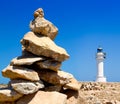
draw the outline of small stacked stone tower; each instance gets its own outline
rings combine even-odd
[[[54,40],[58,32],[58,30],[56,26],[55,26],[50,22],[44,18],[44,13],[42,8],[38,8],[34,13],[34,18],[30,23],[30,29],[32,30],[24,35],[23,39],[21,39],[22,49],[22,55],[15,58],[11,60],[10,64],[3,70],[2,71],[2,75],[5,77],[10,78],[10,80],[8,88],[4,89],[0,89],[0,102],[10,102],[16,104],[66,104],[67,100],[67,96],[64,92],[69,89],[69,90],[78,91],[79,87],[77,80],[74,78],[72,74],[65,72],[61,70],[60,69],[62,62],[69,58],[69,56],[65,49],[62,48],[54,43]],[[38,99],[34,98],[34,97],[38,96]],[[43,98],[48,98],[46,99]],[[25,99],[30,99],[28,100]]]

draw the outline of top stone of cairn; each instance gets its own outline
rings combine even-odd
[[[58,32],[58,28],[57,27],[53,25],[54,24],[44,18],[44,13],[42,8],[37,9],[34,13],[34,18],[30,23],[30,27],[31,31],[33,31],[35,33],[42,35],[47,36],[51,39],[52,39],[53,41],[56,36]]]

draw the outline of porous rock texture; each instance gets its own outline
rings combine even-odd
[[[52,25],[54,24],[44,18],[44,13],[42,8],[40,8],[38,9],[34,12],[34,17],[35,19],[34,20],[30,22],[30,29],[35,33],[41,34],[42,35],[47,36],[51,39],[52,39],[53,41],[56,36],[58,32],[58,28],[54,25]]]
[[[10,78],[10,82],[8,84],[9,87],[5,89],[0,89],[0,104],[70,104],[68,100],[68,96],[66,92],[72,91],[78,93],[78,91],[80,87],[78,82],[74,77],[72,74],[65,72],[60,69],[61,66],[63,61],[67,60],[69,57],[69,55],[65,49],[55,44],[54,40],[58,32],[58,30],[56,26],[55,26],[49,21],[44,18],[44,13],[42,8],[38,8],[34,13],[34,18],[30,23],[30,27],[31,31],[27,32],[20,41],[22,46],[22,55],[12,59],[10,63],[6,68],[2,70],[2,75],[5,77]]]
[[[17,97],[20,97],[19,100],[18,100],[14,102],[0,102],[0,104],[32,104],[43,104],[43,102],[41,101],[45,101],[44,102],[44,104],[48,101],[48,103],[47,104],[49,104],[49,102],[49,101],[55,101],[54,102],[53,104],[57,104],[56,101],[57,100],[61,102],[66,102],[65,100],[66,98],[67,96],[67,103],[64,104],[120,104],[120,83],[118,82],[109,82],[105,83],[91,82],[79,82],[79,91],[72,90],[68,89],[63,91],[60,91],[61,87],[56,85],[57,86],[50,85],[52,86],[46,87],[44,88],[47,89],[43,91],[39,90],[38,92],[32,94],[24,95],[25,96],[21,95]],[[5,89],[6,85],[0,85],[0,89],[1,88]],[[9,92],[8,95],[4,95],[6,96],[10,95],[9,97],[13,96],[12,95],[11,96]],[[5,101],[9,99],[7,98],[3,100]],[[0,92],[0,97],[1,95],[1,90]],[[61,103],[59,104],[63,104],[65,103]],[[7,91],[10,92],[12,91]],[[2,98],[4,98],[3,96]],[[40,99],[44,99],[42,100]],[[62,100],[63,98],[64,100]],[[53,99],[54,98],[56,99]],[[53,103],[50,103],[51,104]]]
[[[11,80],[10,83],[13,89],[18,92],[22,94],[26,94],[25,95],[33,93],[39,90],[40,89],[44,88],[44,83],[43,85],[42,81],[38,80],[40,81],[33,81],[33,82],[25,80],[18,79],[16,80]]]
[[[67,102],[66,98],[67,100],[67,96],[64,94],[57,92],[54,91],[52,92],[38,91],[37,93],[26,96],[23,97],[16,102],[16,104],[66,104],[66,100]]]
[[[14,65],[18,66],[23,65],[31,65],[36,62],[39,61],[41,61],[46,60],[42,57],[38,57],[32,56],[27,57],[29,56],[25,57],[26,56],[20,56],[16,58],[15,58],[11,61],[10,65]]]
[[[5,77],[12,79],[24,79],[33,81],[37,81],[41,79],[40,78],[37,72],[31,69],[20,66],[12,66],[11,65],[7,66],[3,71],[2,69],[2,75]]]
[[[60,61],[61,62],[69,58],[69,56],[66,51],[62,48],[56,45],[49,37],[41,36],[42,37],[36,36],[38,35],[32,32],[29,32],[26,34],[25,35],[21,41],[22,45],[24,46],[26,50],[30,52],[39,56],[42,56],[40,55],[52,58],[57,61]]]
[[[0,102],[11,102],[15,101],[24,95],[16,92],[16,91],[9,89],[1,89],[0,92]]]
[[[79,92],[78,103],[76,104],[120,104],[120,83],[118,82],[110,82],[104,83],[100,82],[102,83],[98,82],[100,83],[96,82],[81,82],[79,83],[80,87]]]

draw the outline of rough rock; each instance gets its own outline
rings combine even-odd
[[[17,58],[18,59],[14,59],[10,62],[13,63],[10,65],[32,65],[34,62],[36,67],[37,65],[37,68],[44,69],[49,69],[54,71],[58,71],[59,70],[61,66],[61,62],[56,61],[53,59],[41,56],[39,56],[39,57],[27,51],[23,48],[23,55],[22,56]]]
[[[0,102],[12,102],[18,100],[21,96],[22,98],[23,94],[20,94],[13,90],[7,89],[0,89]]]
[[[60,85],[54,85],[46,87],[45,87],[44,91],[55,91],[60,92],[62,90],[62,86]]]
[[[39,81],[33,82],[25,80],[18,79],[16,80],[11,80],[11,82],[10,82],[13,89],[18,92],[22,94],[30,94],[34,93],[40,89],[44,88],[44,85],[42,81]]]
[[[120,83],[118,82],[110,82],[104,83],[100,82],[102,83],[98,82],[100,83],[96,82],[79,82],[81,87],[80,86],[79,95],[79,100],[80,102],[85,101],[83,102],[87,102],[82,104],[120,104]],[[80,99],[81,97],[82,99],[82,101]]]
[[[41,17],[41,18],[44,17],[44,13],[42,8],[38,8],[35,12],[34,10],[34,18]]]
[[[21,78],[19,79],[24,79],[32,81],[39,81],[40,79],[37,72],[31,69],[26,68],[22,67],[14,66],[6,66],[8,67],[3,70],[2,71],[2,75],[5,77],[7,77],[11,79],[16,79]]]
[[[26,50],[24,46],[22,44],[22,56],[29,57],[38,57],[38,56]]]
[[[77,91],[80,89],[80,86],[78,82],[75,78],[71,78],[69,83],[68,83],[63,86],[65,89],[69,89]]]
[[[28,32],[21,41],[22,45],[24,46],[26,50],[36,55],[40,56],[44,56],[52,58],[57,61],[60,61],[61,62],[69,58],[69,56],[66,51],[62,48],[56,45],[50,38],[43,36],[37,36],[39,35],[32,33],[34,32]]]
[[[44,18],[44,13],[42,9],[43,8],[41,8],[37,9],[34,13],[34,17],[35,19],[34,20],[30,22],[30,27],[31,31],[32,31],[39,34],[50,37],[53,41],[56,36],[58,32],[58,28],[57,27],[53,25],[54,24]]]
[[[78,99],[79,95],[78,91],[68,90],[67,90],[63,93],[67,95],[67,104],[83,104],[83,102],[77,103],[80,101]]]
[[[64,94],[57,92],[53,91],[55,92],[50,92],[38,91],[37,93],[33,94],[27,95],[21,98],[21,99],[16,102],[16,104],[66,104],[67,99],[66,101],[67,96]]]
[[[80,89],[88,91],[86,90],[99,90],[104,89],[104,86],[100,86],[99,83],[87,82],[89,83],[85,83],[81,85]]]
[[[31,65],[36,62],[39,61],[44,60],[44,58],[42,57],[38,57],[28,56],[30,57],[25,56],[21,56],[16,58],[15,58],[12,60],[10,65],[19,65],[17,66],[24,65]]]
[[[42,69],[49,69],[54,71],[58,71],[60,69],[61,63],[62,62],[55,61],[52,59],[48,59],[44,61],[39,61],[34,64],[38,65],[36,66]]]
[[[34,12],[34,18],[30,23],[30,27],[31,31],[25,34],[25,35],[22,40],[21,38],[22,50],[22,56],[21,56],[15,58],[11,61],[9,66],[8,66],[3,70],[2,71],[2,75],[5,77],[10,78],[10,83],[9,81],[8,86],[11,90],[4,88],[1,90],[0,88],[0,104],[77,104],[78,95],[77,95],[79,88],[78,83],[72,74],[65,72],[60,70],[61,63],[69,58],[69,54],[67,53],[65,49],[55,44],[54,40],[58,32],[58,31],[57,27],[53,25],[54,24],[44,18],[44,13],[41,7]],[[71,91],[68,90],[71,89]]]
[[[57,72],[49,70],[39,70],[39,72],[38,72],[41,79],[49,83],[56,85],[64,85],[70,82],[70,79],[73,78],[73,75],[69,73],[62,71],[57,71]]]

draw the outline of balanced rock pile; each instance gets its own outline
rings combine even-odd
[[[74,78],[72,74],[65,72],[60,70],[61,64],[63,61],[69,58],[69,56],[65,49],[62,48],[56,45],[53,40],[54,40],[58,32],[58,29],[50,22],[44,18],[44,13],[41,7],[34,12],[34,20],[30,22],[30,27],[31,31],[25,34],[25,35],[21,41],[22,47],[22,56],[13,59],[7,67],[3,70],[2,71],[2,75],[5,77],[10,78],[10,81],[8,85],[8,88],[4,89],[0,89],[0,100],[1,104],[4,104],[5,102],[9,102],[9,104],[70,104],[68,100],[68,95],[67,97],[66,91],[70,90],[74,91],[78,91],[79,90],[79,86],[78,81]],[[72,101],[71,104],[73,104]]]

